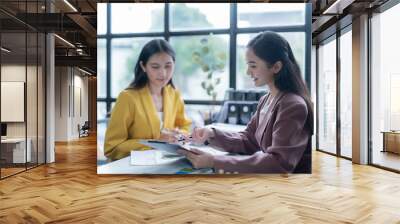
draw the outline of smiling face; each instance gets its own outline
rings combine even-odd
[[[276,62],[273,66],[269,65],[263,60],[257,56],[251,48],[247,48],[245,58],[246,56],[246,61],[248,66],[247,70],[247,74],[251,77],[256,87],[258,87],[266,85],[273,85],[274,83],[274,75],[280,71],[281,66],[281,62],[280,61]]]
[[[162,53],[157,53],[151,56],[145,65],[141,61],[140,64],[141,68],[146,72],[149,80],[149,84],[157,88],[162,88],[167,85],[171,78],[174,70],[174,62],[172,57],[168,54],[164,52],[160,52]]]

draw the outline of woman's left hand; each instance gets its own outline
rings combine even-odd
[[[214,157],[212,154],[193,148],[190,150],[194,152],[192,152],[185,150],[178,150],[178,153],[183,155],[186,156],[187,160],[188,158],[192,164],[196,169],[203,168],[212,168],[214,165]]]

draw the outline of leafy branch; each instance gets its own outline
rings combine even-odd
[[[221,82],[221,77],[215,74],[218,73],[223,73],[226,65],[226,59],[227,57],[225,52],[216,50],[218,46],[212,46],[211,41],[207,38],[203,38],[200,40],[201,44],[199,49],[195,50],[192,55],[192,61],[199,66],[206,76],[204,80],[201,83],[202,88],[205,90],[208,96],[212,97],[212,100],[215,101],[217,97],[218,93],[216,88]]]

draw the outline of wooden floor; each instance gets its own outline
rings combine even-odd
[[[0,181],[0,223],[178,223],[335,223],[400,223],[400,175],[368,166],[352,165],[350,161],[336,158],[319,152],[314,153],[312,175],[250,175],[200,176],[100,176],[96,175],[96,138],[90,137],[83,140],[66,144],[57,144],[56,163],[39,167]]]

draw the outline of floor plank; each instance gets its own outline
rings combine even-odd
[[[0,223],[180,223],[400,223],[400,175],[369,166],[356,165],[347,160],[341,159],[319,152],[313,153],[313,175],[249,175],[201,176],[145,175],[96,175],[96,137],[92,136],[66,144],[58,143],[56,147],[56,163],[42,166],[0,181]]]

